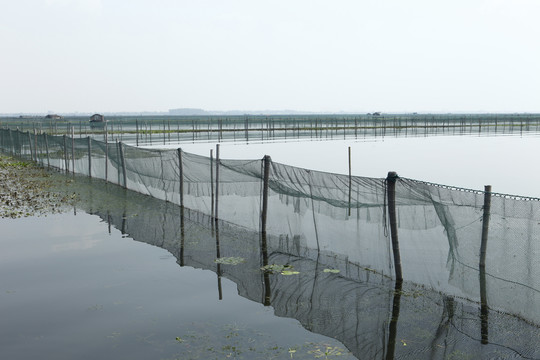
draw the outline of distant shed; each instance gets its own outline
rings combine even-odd
[[[95,114],[90,117],[90,122],[104,122],[105,120],[104,116],[100,114]]]
[[[64,117],[56,114],[49,114],[44,117],[47,119],[61,119]]]

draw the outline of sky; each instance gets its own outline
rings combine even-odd
[[[166,111],[173,108],[199,108],[212,111],[237,110],[253,111],[284,110],[323,112],[540,112],[540,0],[271,0],[0,0],[0,113],[37,113]]]

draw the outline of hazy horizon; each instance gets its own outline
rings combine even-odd
[[[367,113],[377,111],[388,113],[540,113],[540,48],[537,44],[540,37],[540,0],[457,0],[450,2],[384,0],[342,0],[335,2],[316,0],[275,1],[231,0],[158,0],[0,0],[0,40],[3,55],[0,59],[0,114],[167,112],[175,108],[200,108],[210,112],[238,110],[245,112],[284,111],[319,113]]]

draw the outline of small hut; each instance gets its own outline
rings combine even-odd
[[[62,116],[55,114],[49,114],[44,117],[47,119],[55,119],[53,120],[63,119],[63,116]]]
[[[90,123],[90,127],[95,128],[104,128],[106,123],[105,117],[103,115],[99,114],[95,114],[91,116],[89,121]]]
[[[104,122],[105,120],[104,116],[100,114],[95,114],[90,117],[90,121],[91,123],[95,123]]]

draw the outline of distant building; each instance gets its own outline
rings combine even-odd
[[[104,122],[105,120],[104,116],[100,114],[95,114],[90,117],[90,122],[94,123],[99,122]]]
[[[53,119],[58,120],[56,119],[61,119],[64,117],[56,114],[49,114],[44,117],[47,119]]]

